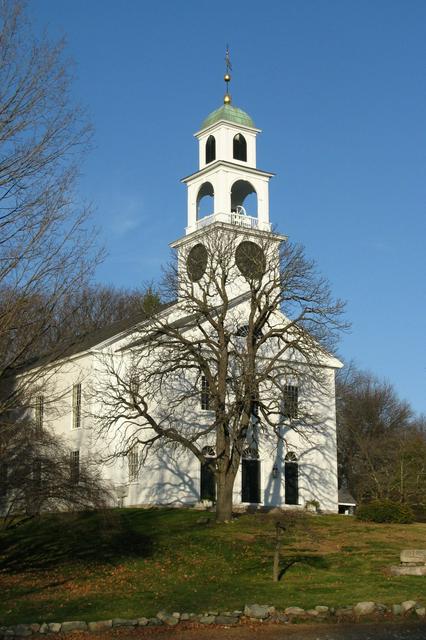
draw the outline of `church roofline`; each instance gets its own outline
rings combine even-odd
[[[217,160],[216,162],[210,163],[201,169],[181,179],[181,182],[185,184],[195,177],[211,172],[211,170],[220,166],[224,166],[235,169],[237,168],[239,170],[244,169],[246,172],[270,178],[275,176],[277,174],[270,172],[264,171],[256,168],[244,165],[238,163],[234,163],[226,160]]]
[[[229,120],[225,119],[221,119],[214,122],[200,129],[195,133],[194,132],[194,137],[199,138],[203,134],[207,133],[207,132],[216,128],[221,125],[226,125],[234,128],[251,132],[261,133],[263,131],[258,128],[253,126],[249,126],[241,123],[233,122]]]
[[[237,227],[231,223],[219,221],[214,221],[207,227],[203,227],[192,232],[170,243],[169,246],[174,249],[191,240],[195,239],[201,235],[205,235],[206,229],[211,229],[215,227],[218,227],[241,234],[242,229],[241,227]],[[264,230],[244,228],[243,230],[245,234],[249,235],[265,237],[269,239],[281,242],[288,240],[288,236]]]
[[[118,339],[122,339],[138,326],[149,321],[151,316],[141,312],[129,318],[116,321],[108,325],[79,336],[72,338],[61,348],[39,356],[28,361],[13,370],[12,375],[21,375],[38,368],[45,366],[55,365],[64,360],[69,360],[80,357],[92,351],[95,347],[99,348]],[[173,307],[176,302],[160,304],[157,313],[161,313]]]

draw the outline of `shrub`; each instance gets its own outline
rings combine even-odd
[[[374,500],[370,502],[362,504],[357,508],[356,514],[358,519],[365,521],[369,521],[381,523],[393,523],[408,524],[414,522],[414,515],[412,509],[407,505],[389,500]]]

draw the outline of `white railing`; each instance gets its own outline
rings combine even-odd
[[[203,217],[196,221],[195,226],[187,227],[186,232],[189,233],[198,230],[215,222],[222,222],[249,229],[257,229],[265,231],[271,231],[271,226],[269,223],[261,222],[255,217],[234,212],[225,213],[224,211],[220,213],[212,214]]]
[[[257,229],[259,225],[258,224],[258,218],[252,217],[244,214],[240,214],[235,212],[230,213],[231,218],[230,222],[235,225],[247,228]]]

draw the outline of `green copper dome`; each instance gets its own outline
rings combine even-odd
[[[254,128],[255,126],[253,121],[249,115],[241,109],[229,104],[224,104],[219,108],[212,112],[202,123],[201,128],[202,129],[212,125],[221,120],[224,120],[236,124]]]

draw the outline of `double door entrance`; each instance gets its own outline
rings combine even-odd
[[[260,461],[255,459],[242,459],[242,475],[241,496],[242,502],[253,503],[257,504],[261,502],[261,481],[260,483],[261,474]],[[201,463],[200,486],[200,500],[206,500],[215,501],[216,497],[216,484],[213,470],[208,462]]]

